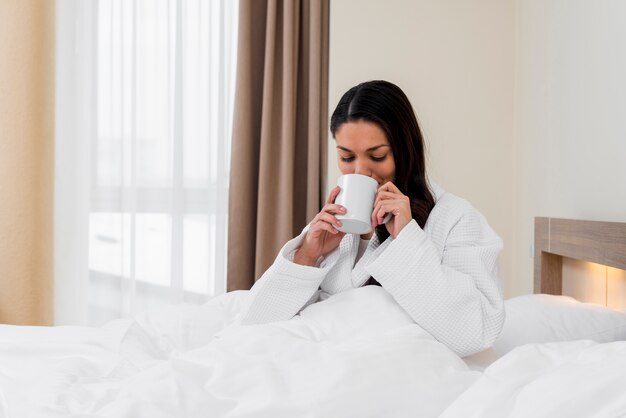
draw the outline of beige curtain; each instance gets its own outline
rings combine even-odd
[[[0,0],[0,323],[27,325],[48,325],[53,323],[53,169],[54,147],[54,30],[55,2],[34,0]]]
[[[228,255],[228,290],[249,289],[271,264],[284,243],[295,236],[319,210],[323,199],[326,167],[326,149],[328,126],[327,98],[328,84],[328,0],[240,0],[238,66],[236,84],[230,180]]]

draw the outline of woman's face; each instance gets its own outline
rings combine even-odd
[[[338,163],[339,168],[342,174],[362,174],[373,178],[381,185],[389,181],[393,181],[395,177],[395,162],[389,142],[383,130],[377,124],[361,120],[342,124],[336,131],[335,135]]]

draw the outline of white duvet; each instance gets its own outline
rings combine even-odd
[[[478,381],[464,393],[442,414],[442,418],[459,417],[470,417],[551,418],[555,417],[608,418],[626,417],[626,341],[599,344],[594,342],[581,340],[568,342],[533,344],[524,345],[510,352],[489,366]]]
[[[513,350],[481,372],[470,370],[465,362],[416,325],[381,287],[369,286],[338,294],[306,308],[299,317],[279,323],[241,327],[232,324],[248,293],[234,292],[216,298],[201,307],[181,306],[133,318],[114,321],[101,328],[0,326],[0,418],[43,417],[191,417],[559,417],[626,417],[626,342],[599,344],[586,341],[529,345]]]
[[[202,307],[177,307],[156,313],[112,322],[101,328],[65,327],[52,328],[0,326],[0,417],[207,417],[382,417],[437,416],[481,375],[468,369],[463,361],[415,324],[381,287],[368,286],[339,294],[325,301],[310,306],[293,320],[271,324],[239,327],[230,324],[247,296],[246,292],[236,292],[215,298]]]

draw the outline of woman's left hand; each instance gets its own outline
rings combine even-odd
[[[386,224],[386,227],[391,236],[395,239],[403,228],[411,221],[412,217],[409,197],[401,193],[399,189],[391,182],[387,182],[381,186],[378,190],[376,199],[374,203],[374,209],[372,215],[372,225],[374,228],[382,223],[385,216],[390,213],[391,217]]]

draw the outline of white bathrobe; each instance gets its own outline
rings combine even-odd
[[[290,319],[308,304],[346,290],[362,286],[371,275],[420,326],[459,355],[466,356],[490,347],[497,337],[504,323],[504,311],[500,280],[498,275],[497,260],[503,245],[502,240],[490,227],[483,216],[465,200],[446,192],[435,184],[430,183],[436,202],[423,229],[412,219],[395,239],[389,237],[381,244],[374,233],[364,254],[355,265],[360,236],[346,234],[337,249],[326,255],[317,268],[293,263],[293,254],[302,243],[308,227],[298,236],[285,244],[273,264],[255,284],[250,292],[249,306],[242,316],[242,324],[256,324]]]

